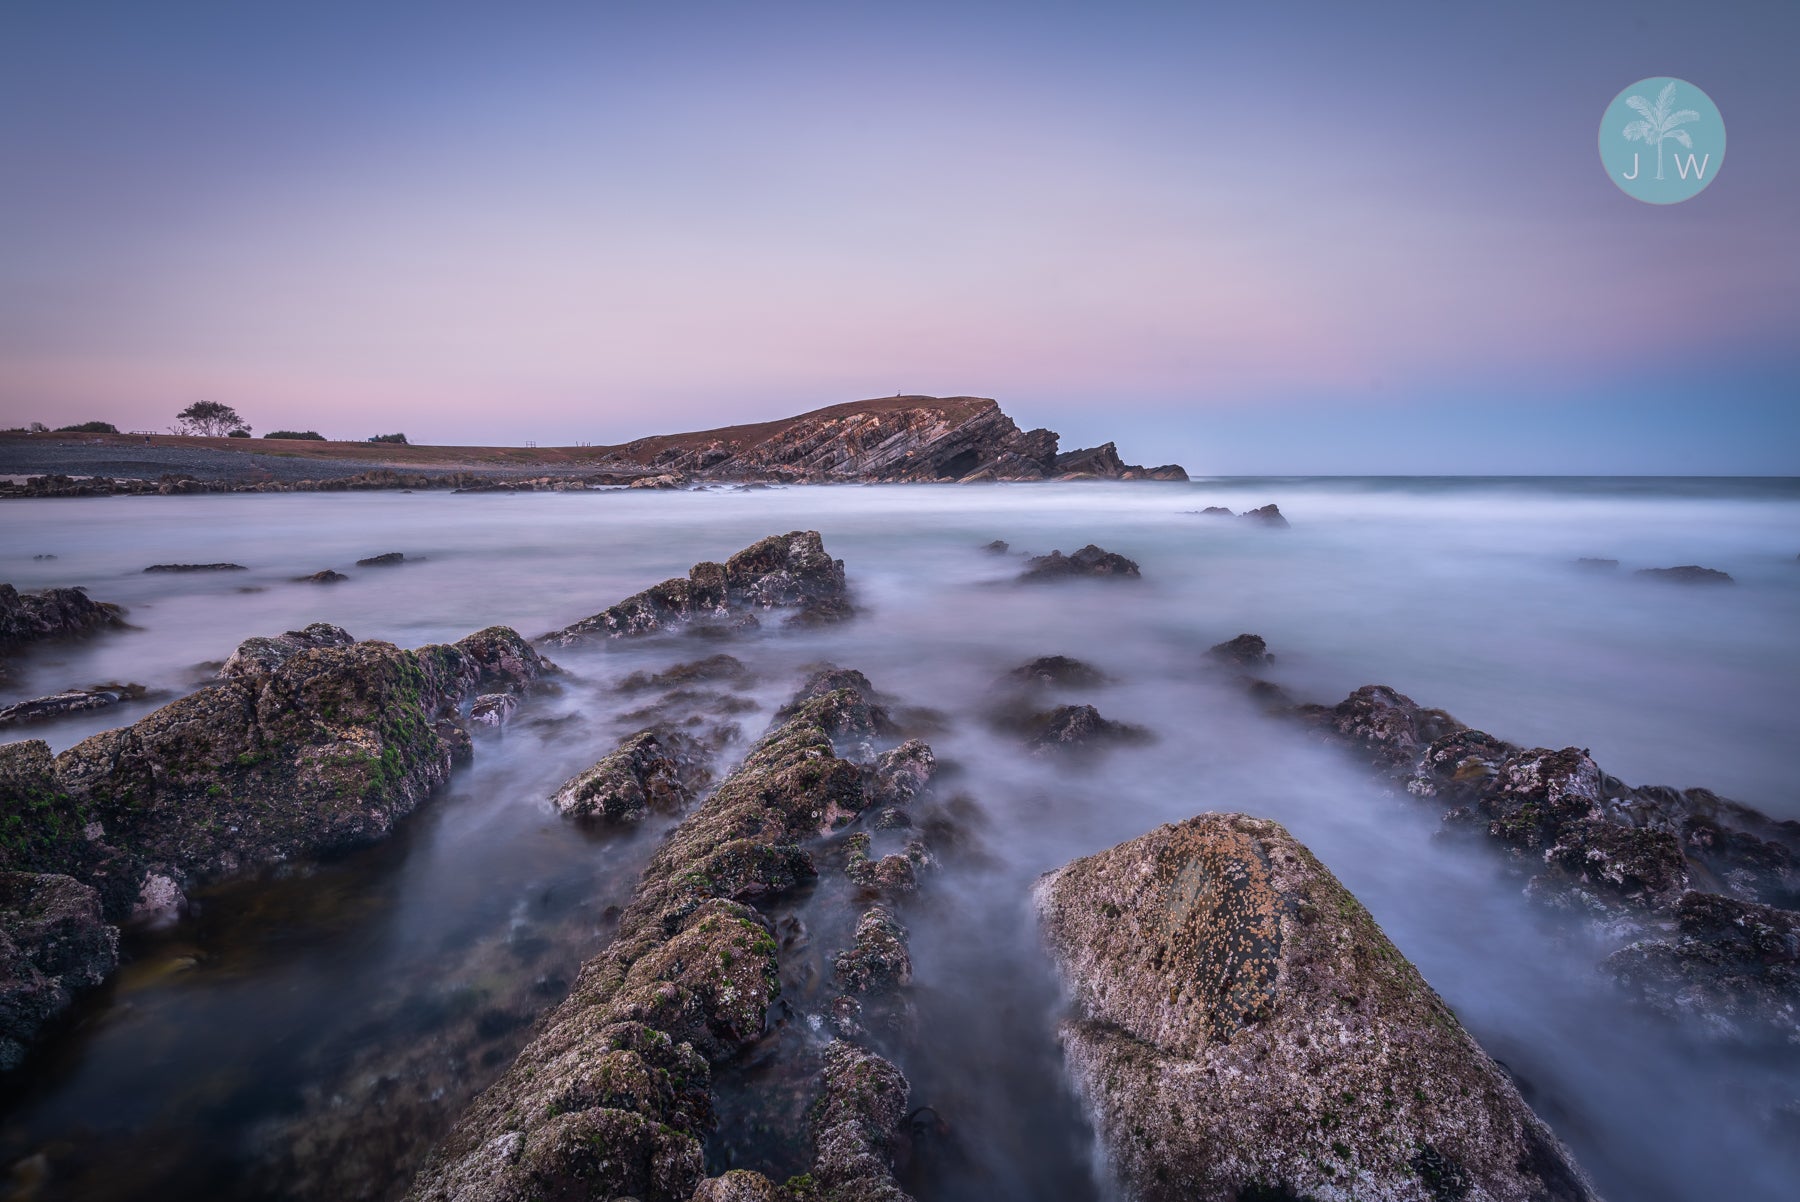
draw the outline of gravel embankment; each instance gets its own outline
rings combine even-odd
[[[361,460],[339,461],[251,452],[224,451],[201,447],[133,446],[44,437],[0,439],[0,476],[29,476],[55,474],[155,480],[166,473],[183,474],[202,480],[241,482],[272,479],[283,482],[351,477],[384,467],[435,475],[464,470],[490,476],[528,476],[545,474],[544,466],[514,467],[450,464],[386,464]]]

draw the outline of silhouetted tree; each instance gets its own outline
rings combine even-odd
[[[244,429],[247,435],[250,428],[231,406],[215,401],[197,401],[179,413],[176,431],[183,434],[214,437],[227,436],[237,429]]]

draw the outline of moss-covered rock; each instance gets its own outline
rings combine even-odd
[[[646,1202],[686,1202],[701,1182],[701,1141],[712,1127],[708,1065],[733,1058],[762,1036],[766,1011],[779,992],[777,945],[760,915],[744,899],[764,902],[797,888],[814,874],[803,844],[864,808],[864,771],[837,754],[833,739],[865,740],[875,734],[873,704],[851,684],[806,694],[653,854],[611,946],[587,963],[568,997],[549,1017],[509,1071],[469,1109],[414,1183],[414,1199],[604,1197],[629,1192]],[[640,1063],[611,1055],[621,1031],[628,1031]]]
[[[563,647],[595,639],[621,638],[693,627],[721,629],[757,625],[759,612],[789,610],[788,621],[807,623],[841,619],[851,612],[842,562],[826,554],[818,531],[795,531],[763,539],[732,556],[724,565],[707,561],[695,565],[686,576],[665,580],[597,614],[543,636],[542,641]]]
[[[104,921],[98,892],[65,875],[0,871],[0,1073],[16,1067],[45,1025],[62,1013],[80,993],[99,984],[115,968],[118,958],[118,931]]]
[[[1357,902],[1313,856],[1273,821],[1208,813],[1071,864],[1042,878],[1035,894],[1047,942],[1073,993],[1074,1015],[1061,1028],[1068,1065],[1116,1172],[1133,1198],[1229,1201],[1244,1197],[1384,1198],[1589,1199],[1592,1191],[1569,1155],[1522,1101],[1516,1089]]]
[[[705,754],[692,738],[672,730],[645,730],[628,737],[617,749],[560,787],[551,797],[552,804],[562,814],[611,823],[636,822],[652,812],[670,814],[682,812],[708,780]]]

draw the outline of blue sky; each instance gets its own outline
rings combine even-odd
[[[403,428],[417,441],[571,443],[752,420],[892,391],[996,396],[1024,425],[1051,424],[1072,445],[1114,437],[1128,458],[1212,472],[1800,472],[1800,152],[1788,114],[1800,5],[1160,4],[99,4],[9,0],[0,24],[0,422],[105,420],[161,428],[191,399],[226,400],[261,430],[299,426],[346,438]],[[1620,87],[1659,74],[1692,80],[1720,105],[1731,156],[1717,183],[1689,203],[1659,209],[1629,200],[1604,177],[1595,146],[1599,116]]]

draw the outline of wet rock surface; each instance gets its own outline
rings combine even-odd
[[[678,813],[686,809],[700,789],[710,781],[706,756],[694,740],[678,731],[645,730],[628,738],[620,747],[560,787],[551,798],[552,806],[565,815],[612,823],[641,821],[649,812]]]
[[[1126,557],[1089,544],[1066,556],[1058,550],[1030,559],[1019,577],[1021,581],[1037,583],[1073,578],[1140,578],[1140,566]]]
[[[542,636],[541,641],[563,647],[591,639],[610,639],[677,630],[742,628],[759,624],[759,615],[776,610],[786,611],[788,622],[807,624],[839,620],[851,614],[842,561],[830,558],[817,531],[795,531],[763,539],[729,558],[725,564],[706,562],[694,565],[687,577],[669,579],[582,621]]]
[[[118,931],[104,921],[98,892],[65,875],[0,870],[0,1072],[15,1068],[47,1025],[65,1011],[77,996],[99,984],[118,962]]]
[[[860,746],[877,734],[877,703],[859,688],[860,674],[826,669],[814,675],[743,761],[669,836],[648,864],[611,945],[585,965],[568,998],[547,1017],[511,1069],[468,1110],[413,1184],[413,1198],[635,1197],[650,1202],[712,1197],[783,1197],[767,1176],[739,1171],[704,1182],[705,1140],[718,1124],[713,1093],[717,1076],[763,1045],[770,1006],[783,991],[781,954],[768,908],[794,896],[818,875],[810,848],[869,809],[866,785],[873,769],[838,754],[836,739]],[[869,1126],[858,1143],[855,1118],[886,1121],[887,1109],[855,1106],[847,1094],[822,1127],[819,1166],[834,1173],[818,1197],[860,1197],[861,1182],[881,1180],[887,1166],[874,1152],[886,1133]],[[839,1053],[844,1080],[867,1083],[880,1057]]]
[[[1268,653],[1265,640],[1259,635],[1245,633],[1210,647],[1208,654],[1216,659],[1242,666],[1260,666],[1272,662],[1273,656]]]
[[[1034,892],[1045,937],[1073,995],[1073,1014],[1061,1031],[1067,1061],[1117,1176],[1131,1196],[1149,1200],[1329,1197],[1589,1199],[1593,1192],[1565,1149],[1522,1101],[1515,1087],[1337,880],[1276,823],[1237,815],[1207,813],[1051,872]]]

